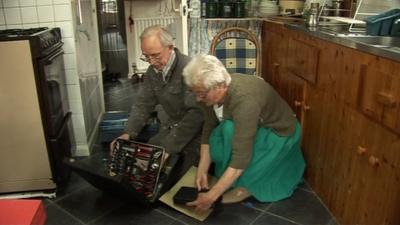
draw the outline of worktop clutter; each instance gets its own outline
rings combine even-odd
[[[233,18],[256,17],[264,17],[274,15],[300,15],[303,10],[304,0],[279,0],[281,1],[273,0],[190,0],[190,6],[192,9],[191,14],[191,18],[197,18],[201,17],[206,18]]]

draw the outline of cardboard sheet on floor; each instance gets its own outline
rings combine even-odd
[[[181,179],[168,191],[161,196],[160,201],[181,212],[187,215],[200,221],[204,221],[211,213],[212,209],[206,210],[208,211],[199,212],[195,212],[194,207],[184,206],[186,205],[174,204],[173,201],[173,197],[179,189],[183,186],[185,186],[194,187],[196,172],[197,172],[197,168],[195,167],[191,167]],[[215,177],[211,177],[209,183],[210,187],[214,184],[215,184],[217,180]]]

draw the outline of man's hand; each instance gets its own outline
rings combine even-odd
[[[115,144],[117,139],[120,139],[129,140],[130,137],[128,133],[125,133],[123,134],[117,138],[113,140],[110,144],[110,155],[112,155],[116,152],[114,152],[115,150]]]

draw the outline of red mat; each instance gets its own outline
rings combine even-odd
[[[41,225],[45,224],[46,219],[46,215],[45,210],[43,204],[41,200],[0,200],[0,225]]]

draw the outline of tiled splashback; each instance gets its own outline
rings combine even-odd
[[[80,77],[93,76],[99,71],[96,68],[96,51],[92,49],[98,46],[92,41],[97,39],[97,35],[92,35],[92,40],[82,39],[81,33],[74,27],[74,15],[76,7],[76,1],[66,0],[0,0],[0,29],[28,28],[37,27],[60,27],[62,34],[64,44],[63,49],[65,53],[64,58],[66,77],[66,83],[68,94],[68,100],[72,116],[73,127],[76,144],[75,155],[85,155],[89,154],[90,143],[90,137],[96,124],[95,123],[102,109],[102,88],[99,87],[100,82],[95,82],[98,86],[89,85],[92,89],[81,92],[82,88],[81,86],[87,79],[80,80]],[[92,12],[91,5],[91,0],[81,0],[85,9],[85,16],[90,17]],[[91,57],[80,57],[77,55],[90,52]],[[94,106],[90,109],[84,108],[89,106]],[[84,96],[85,92],[89,96]],[[87,88],[86,83],[83,87]],[[95,32],[92,28],[91,32]],[[99,92],[94,94],[94,91]]]

